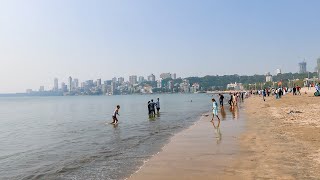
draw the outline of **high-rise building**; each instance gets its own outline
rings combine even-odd
[[[40,86],[39,91],[40,92],[44,92],[44,86]]]
[[[74,79],[73,82],[73,89],[78,89],[79,87],[79,80],[78,79]]]
[[[124,83],[125,79],[123,77],[119,77],[118,79],[118,83],[121,85]]]
[[[68,91],[67,86],[63,81],[61,84],[61,89],[63,92],[67,92]]]
[[[276,69],[276,75],[277,75],[282,73],[281,69]]]
[[[97,87],[100,87],[102,83],[101,84],[101,79],[97,79],[97,85],[96,83]]]
[[[176,77],[176,73],[175,73],[173,74],[172,75],[172,79],[174,79],[175,81]]]
[[[104,84],[108,86],[111,86],[112,84],[112,80],[107,80],[103,82],[105,83]]]
[[[160,76],[161,79],[167,79],[172,78],[171,73],[162,73]]]
[[[155,76],[156,75],[152,74],[148,76],[148,81],[154,82],[155,80]]]
[[[58,79],[56,77],[54,80],[54,86],[53,91],[58,91],[59,89],[58,83]]]
[[[115,76],[113,79],[112,77],[112,82],[117,83],[117,78]]]
[[[69,92],[71,92],[73,88],[72,86],[73,82],[72,84],[72,79],[71,75],[68,79],[68,88]]]
[[[132,85],[137,84],[137,76],[135,75],[131,75],[133,76],[129,76],[129,83]]]
[[[144,77],[143,76],[139,76],[138,82],[140,83],[144,82]]]
[[[300,74],[307,73],[307,67],[306,69],[307,64],[304,60],[303,62],[299,63],[299,72]]]

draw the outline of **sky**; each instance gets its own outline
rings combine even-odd
[[[28,88],[36,90],[43,84],[46,90],[53,88],[53,79],[58,78],[60,83],[71,76],[82,81],[101,78],[107,80],[113,77],[123,77],[127,80],[130,75],[147,76],[152,73],[159,77],[160,73],[167,72],[176,73],[178,77],[236,74],[243,75],[263,74],[267,72],[275,73],[276,69],[280,68],[284,72],[298,72],[298,63],[306,59],[308,71],[313,71],[316,65],[316,60],[320,55],[320,10],[320,0],[270,0],[266,1],[260,0],[132,0],[86,0],[0,0],[0,93],[24,92]]]

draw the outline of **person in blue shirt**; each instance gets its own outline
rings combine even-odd
[[[212,122],[214,127],[216,128],[215,124],[214,123],[214,117],[216,116],[218,120],[218,126],[216,127],[220,127],[220,119],[218,115],[218,104],[214,98],[212,98],[213,107],[212,108],[212,118],[211,122]]]

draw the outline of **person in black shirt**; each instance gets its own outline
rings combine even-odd
[[[223,103],[224,99],[224,96],[221,94],[219,94],[219,96],[220,106],[223,107],[224,105],[224,101]]]

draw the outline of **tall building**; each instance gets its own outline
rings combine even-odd
[[[53,91],[58,91],[59,89],[58,83],[58,79],[56,77],[54,80],[54,86]]]
[[[173,74],[172,75],[172,79],[174,79],[175,81],[176,77],[176,73],[175,73]]]
[[[155,80],[155,76],[156,75],[152,74],[148,76],[148,81],[154,82]]]
[[[44,92],[44,86],[40,86],[39,91],[40,92]]]
[[[112,77],[112,82],[117,83],[117,78],[115,76],[113,79]]]
[[[282,73],[281,69],[276,69],[276,75],[277,75]]]
[[[135,75],[131,75],[133,76],[129,76],[129,80],[130,84],[135,85],[133,84],[137,84],[137,76]]]
[[[107,80],[103,82],[105,83],[104,84],[108,86],[111,86],[112,84],[112,80]]]
[[[79,87],[79,80],[78,79],[74,79],[73,82],[73,89],[78,89]]]
[[[306,69],[307,64],[304,60],[303,62],[299,63],[299,72],[300,74],[307,73],[307,67]]]
[[[171,73],[162,73],[160,76],[161,79],[167,79],[171,78]]]
[[[100,87],[102,83],[101,84],[101,79],[97,79],[97,87]]]
[[[125,79],[123,77],[119,77],[118,79],[118,83],[121,85],[124,83]]]
[[[73,82],[72,84],[72,79],[71,75],[68,79],[68,88],[69,92],[71,92],[73,87],[72,86]]]
[[[143,76],[139,76],[138,82],[140,83],[144,82],[144,77]]]
[[[63,81],[61,84],[61,89],[63,92],[67,92],[68,91],[67,86]]]

